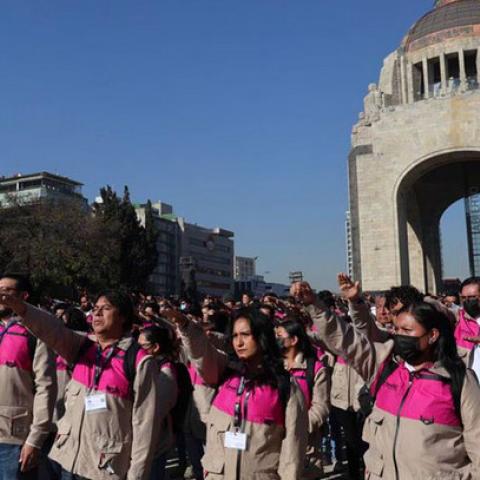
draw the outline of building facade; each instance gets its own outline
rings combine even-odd
[[[439,0],[433,9],[412,26],[398,48],[384,60],[378,85],[372,83],[364,100],[364,109],[352,131],[352,147],[349,158],[350,219],[354,278],[361,281],[365,290],[375,291],[388,289],[391,285],[411,284],[424,291],[435,293],[442,288],[442,270],[440,224],[441,216],[451,204],[470,195],[471,189],[480,187],[480,96],[479,83],[480,61],[480,0]]]
[[[83,184],[79,182],[66,177],[45,172],[31,174],[25,175],[20,174],[10,177],[0,177],[0,207],[6,207],[14,203],[35,203],[42,200],[53,201],[77,201],[87,206],[87,199],[82,196],[82,188]]]
[[[177,221],[180,234],[180,274],[185,285],[189,282],[193,273],[198,293],[221,297],[228,293],[233,293],[234,285],[233,271],[234,265],[234,233],[221,228],[208,228],[186,222],[184,218],[178,217]]]
[[[149,279],[149,285],[151,293],[161,296],[168,296],[180,293],[180,284],[181,280],[179,267],[180,251],[180,231],[177,223],[176,218],[173,214],[172,206],[161,202],[152,204],[153,218],[154,225],[158,235],[156,244],[158,255],[157,265],[154,270]],[[146,205],[135,205],[137,216],[144,227],[145,221]]]
[[[235,256],[234,263],[234,277],[235,281],[248,281],[256,275],[256,257],[247,257]]]
[[[472,276],[480,276],[480,194],[476,193],[465,199],[465,202],[468,248],[469,258],[470,272]]]

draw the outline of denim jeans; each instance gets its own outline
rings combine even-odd
[[[79,476],[69,472],[62,470],[62,473],[61,480],[88,480],[87,478]]]
[[[21,447],[20,445],[6,444],[0,443],[0,480],[37,480],[37,468],[24,473],[20,473],[20,466],[19,462]]]

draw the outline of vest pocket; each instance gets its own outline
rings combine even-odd
[[[375,450],[369,448],[364,456],[366,471],[366,479],[374,478],[379,477],[381,478],[383,473],[384,467],[384,462],[383,458],[381,454]],[[371,476],[374,475],[374,477]]]
[[[225,450],[224,443],[225,433],[231,423],[231,418],[227,415],[223,413],[218,413],[213,410],[210,411],[207,433],[207,450],[202,462],[203,465],[206,471],[216,474],[223,474],[225,463]]]
[[[71,425],[68,425],[60,423],[58,429],[56,438],[55,442],[55,446],[56,448],[60,448],[65,444],[68,439],[70,435],[71,429]]]
[[[127,467],[124,462],[121,461],[122,457],[122,453],[126,444],[119,442],[117,443],[113,443],[103,447],[100,450],[98,466],[99,469],[104,470],[111,475],[115,474],[123,478],[126,473]]]
[[[0,413],[0,431],[4,432],[5,435],[24,439],[28,436],[32,419],[32,416],[27,407],[2,407]]]

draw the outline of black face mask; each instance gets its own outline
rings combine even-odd
[[[283,352],[287,350],[287,349],[284,344],[284,339],[280,337],[279,336],[276,340],[278,346],[280,351]]]
[[[478,300],[477,299],[473,299],[471,300],[467,300],[463,302],[463,307],[467,314],[474,319],[480,317],[480,305]]]
[[[393,337],[394,343],[394,348],[393,352],[400,357],[406,362],[411,363],[415,362],[423,353],[420,349],[420,344],[419,342],[421,337],[412,336],[395,334]]]

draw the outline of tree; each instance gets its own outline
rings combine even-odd
[[[95,291],[106,287],[112,275],[111,259],[117,250],[112,229],[106,230],[91,214],[84,206],[75,201],[53,202],[49,200],[33,204],[24,204],[11,202],[8,208],[0,209],[0,271],[5,272],[21,272],[29,275],[36,291],[42,295],[74,298],[80,289]]]
[[[95,216],[108,228],[115,227],[117,232],[115,240],[118,244],[118,256],[115,260],[118,267],[118,276],[113,282],[112,286],[122,286],[133,291],[144,290],[149,276],[153,271],[157,262],[156,235],[153,225],[153,215],[150,204],[148,218],[148,229],[142,226],[136,214],[135,209],[131,202],[128,187],[125,187],[122,199],[117,194],[109,185],[100,190],[102,202],[94,204]]]

